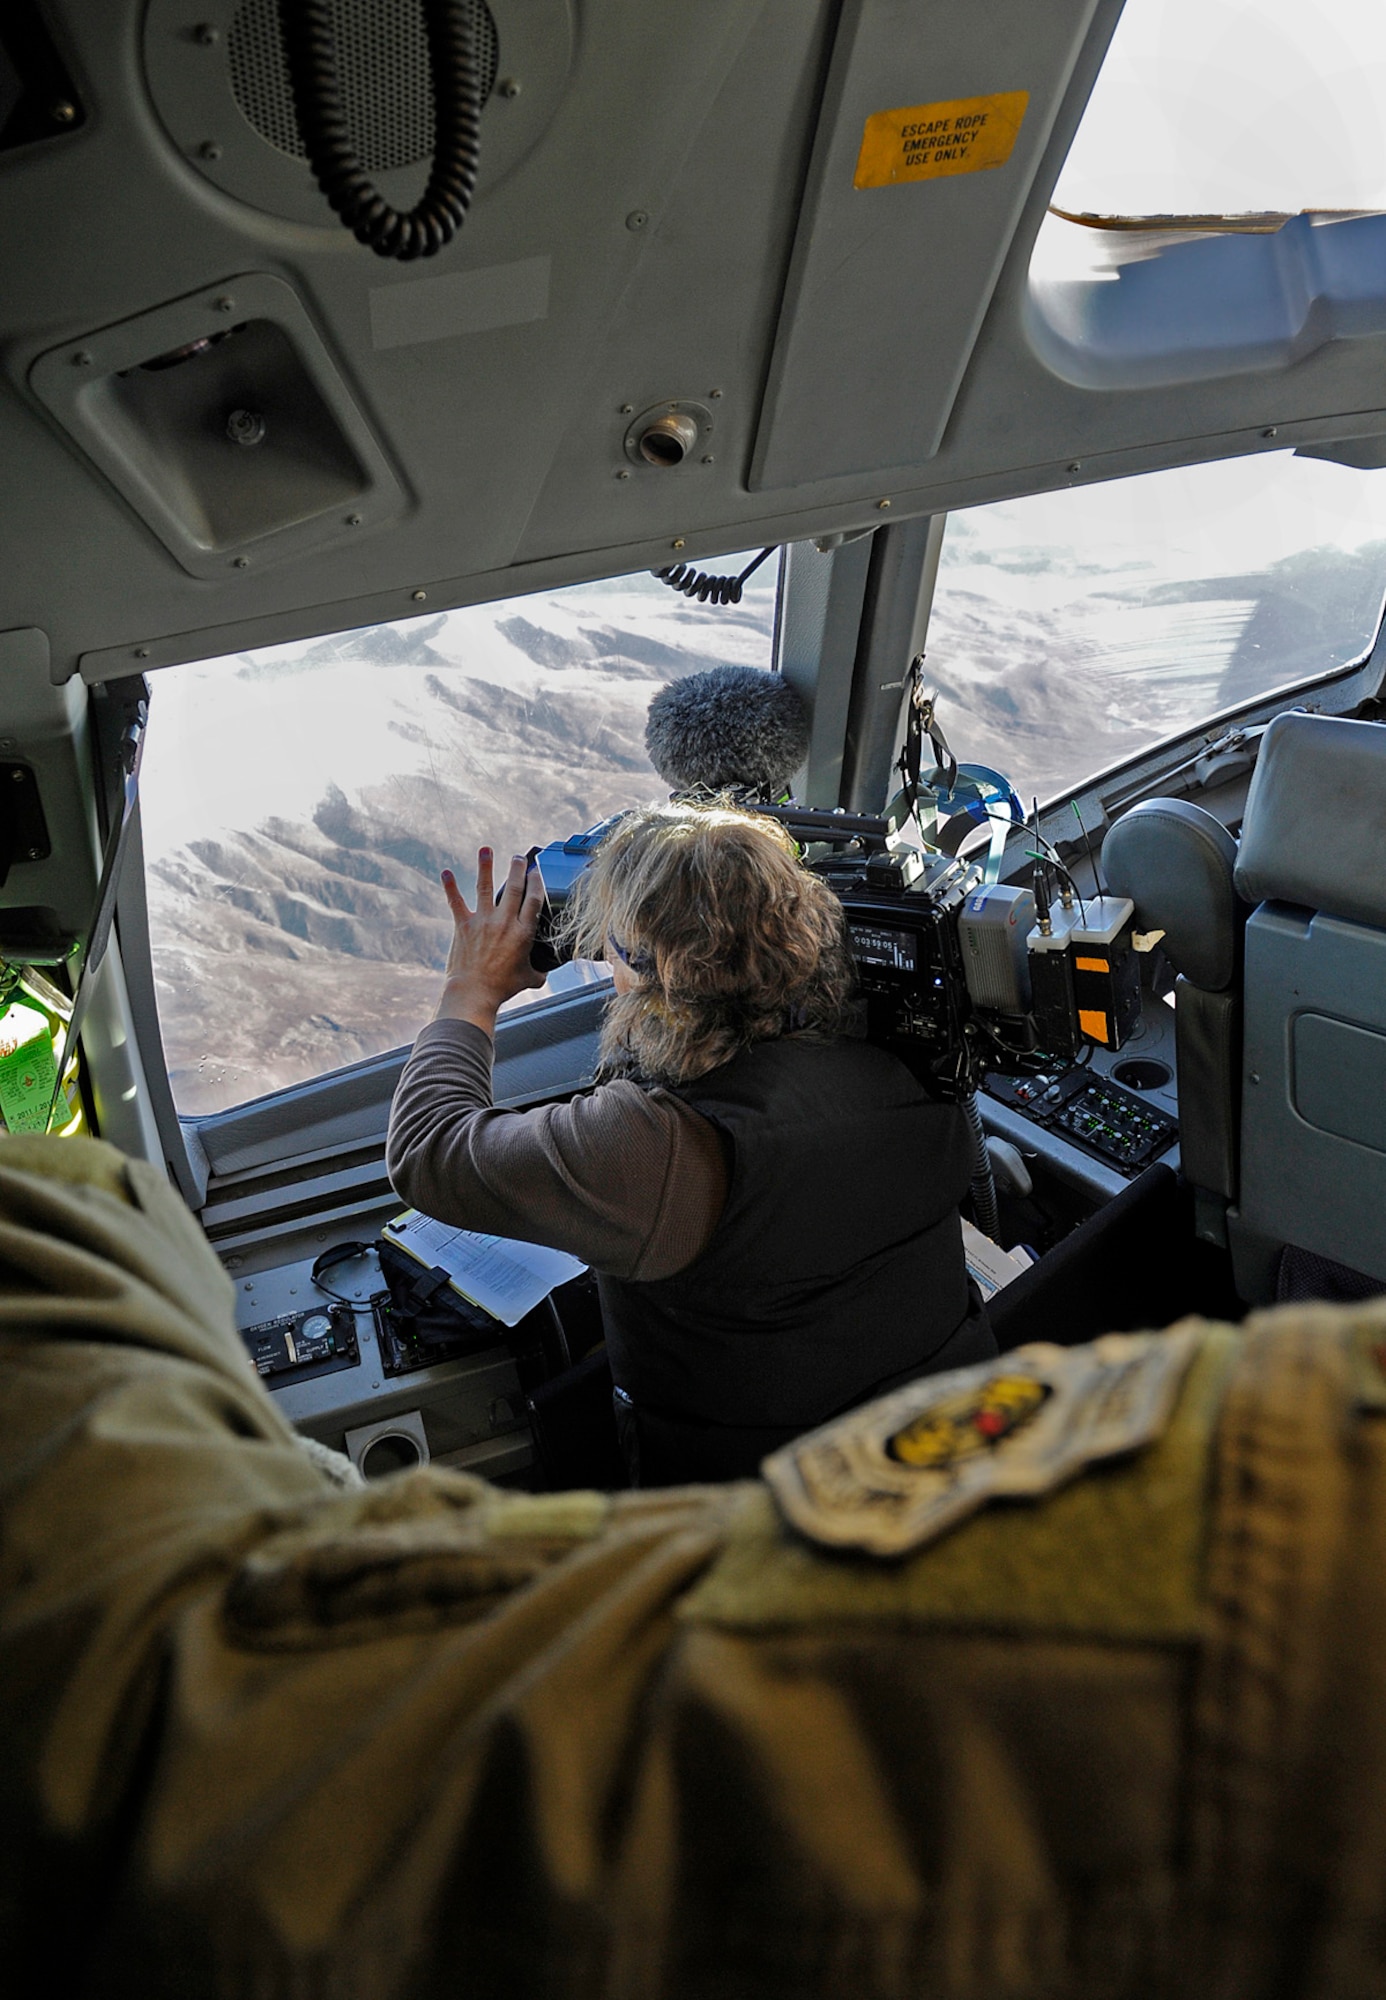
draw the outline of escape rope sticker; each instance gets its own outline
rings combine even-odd
[[[881,111],[866,119],[853,184],[859,189],[968,173],[1000,166],[1010,157],[1028,104],[1028,91],[1012,91],[985,96]]]
[[[1109,1335],[1081,1348],[1035,1343],[984,1363],[916,1381],[795,1441],[765,1460],[762,1471],[788,1523],[816,1542],[892,1557],[919,1548],[995,1497],[1033,1498],[1055,1489],[1091,1463],[1136,1449],[1162,1434],[1198,1340],[1193,1328],[1159,1334]]]

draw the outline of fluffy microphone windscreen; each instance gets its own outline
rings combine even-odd
[[[646,750],[659,775],[676,790],[757,788],[774,794],[784,790],[808,754],[810,715],[800,695],[776,672],[728,664],[667,684],[651,701],[645,735]]]

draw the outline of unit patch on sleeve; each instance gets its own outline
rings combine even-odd
[[[866,118],[853,184],[860,189],[974,172],[1003,165],[1010,157],[1028,105],[1027,91],[1011,91],[984,96],[881,111]]]
[[[762,1469],[783,1515],[800,1532],[820,1543],[888,1556],[904,1554],[931,1541],[993,1497],[1034,1498],[1061,1485],[1090,1463],[1138,1448],[1162,1434],[1197,1343],[1192,1329],[1161,1334],[1109,1335],[1081,1348],[1034,1344],[973,1367],[924,1378],[808,1434],[766,1459]]]

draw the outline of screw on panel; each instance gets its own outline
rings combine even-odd
[[[214,24],[204,22],[196,26],[193,31],[193,38],[199,45],[209,48],[216,46],[220,39],[220,31]]]
[[[197,150],[200,158],[213,163],[222,157],[221,145],[213,140],[206,140],[200,144]]]
[[[630,476],[630,471],[626,468],[621,468],[617,470],[615,475],[618,480],[628,480]]]
[[[1081,461],[1075,461],[1068,464],[1066,469],[1069,474],[1076,474],[1080,472],[1082,468]]]
[[[682,550],[685,546],[685,541],[682,537],[672,541],[671,546],[675,551]]]
[[[648,212],[638,209],[629,213],[626,218],[626,228],[633,232],[637,232],[645,228],[649,220]]]
[[[219,312],[228,313],[234,309],[235,302],[233,298],[227,295],[223,295],[215,300],[215,307]]]
[[[715,462],[713,454],[705,454],[701,462],[705,465],[711,465]]]
[[[24,772],[18,768],[11,771],[11,780],[15,783],[24,783]]]
[[[890,508],[891,502],[889,498],[883,498],[877,502],[877,506],[878,510],[886,510]]]
[[[55,122],[61,125],[68,125],[75,121],[77,114],[76,106],[70,102],[65,100],[54,103],[50,108],[50,115]]]
[[[720,399],[724,392],[720,389],[714,389],[709,392],[711,399]]]
[[[427,592],[422,589],[417,589],[412,594],[413,601],[418,602],[423,602],[427,601]]]
[[[150,657],[150,649],[146,646],[142,646],[134,649],[134,657],[138,659],[146,659]]]
[[[633,405],[629,403],[623,403],[619,408],[619,414],[626,416],[632,415],[634,411]]]
[[[1278,426],[1271,426],[1263,430],[1262,435],[1264,439],[1274,439],[1278,434]]]
[[[87,367],[92,365],[93,357],[89,351],[82,350],[73,354],[71,358],[72,365],[79,367]]]
[[[346,525],[354,528],[362,525],[362,516],[359,514],[353,514],[346,517]]]
[[[504,99],[512,100],[519,95],[522,87],[520,80],[514,77],[507,77],[499,82],[496,87],[497,94]]]
[[[41,858],[41,849],[33,845],[26,850],[26,858],[32,861]]]
[[[246,569],[249,565],[249,559],[244,556],[237,556],[233,562],[233,567],[240,569]]]
[[[226,422],[226,434],[229,440],[241,447],[252,448],[263,442],[268,428],[262,413],[243,408],[236,408],[229,413]]]

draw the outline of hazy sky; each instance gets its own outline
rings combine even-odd
[[[1386,4],[1381,0],[1129,0],[1054,197],[1059,206],[1077,210],[1140,213],[1386,207]]]
[[[1386,0],[1129,0],[1056,189],[1055,205],[1077,211],[1145,214],[1386,207]],[[1149,564],[1155,575],[1184,578],[1259,568],[1319,544],[1347,548],[1386,538],[1386,471],[1364,473],[1275,452],[1157,474],[972,511],[973,558],[992,551],[1004,565],[1008,543],[1078,550],[1096,565]],[[1096,234],[1050,218],[1040,239],[1037,260],[1079,276]],[[990,585],[999,596],[1044,608],[1071,586],[1059,575],[1004,582],[998,573]],[[952,560],[964,560],[965,529],[954,536]]]
[[[1386,539],[1386,471],[1363,471],[1278,452],[1217,461],[980,507],[952,516],[944,563],[990,559],[1005,569],[1022,550],[1052,551],[1057,573],[1019,578],[1013,588],[994,577],[985,587],[1008,599],[1018,591],[1026,601],[1045,607],[1074,594],[1074,564],[1080,562],[1099,570],[1128,570],[1130,582],[1197,578],[1257,571],[1315,545],[1348,548]],[[1090,588],[1109,587],[1096,576]]]

